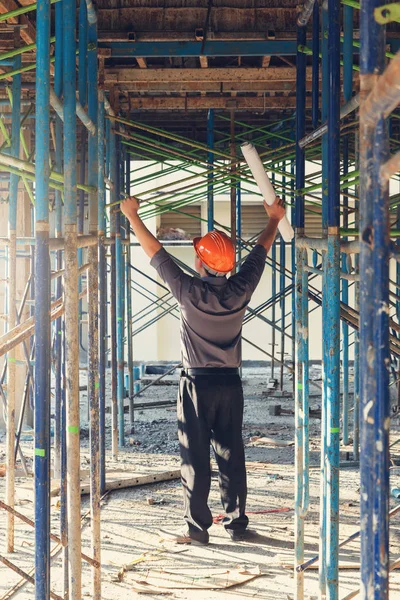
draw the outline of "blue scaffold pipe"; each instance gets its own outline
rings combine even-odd
[[[34,409],[35,431],[34,458],[35,498],[35,600],[42,600],[50,595],[50,437],[50,294],[50,262],[48,245],[49,233],[49,206],[48,202],[49,176],[49,163],[50,105],[49,101],[50,83],[50,0],[38,0],[36,24],[37,36],[36,101],[36,189],[35,224],[36,240],[35,273],[36,306],[35,315],[35,339],[36,347],[35,370],[35,404]]]
[[[374,541],[374,597],[380,600],[388,597],[389,591],[388,573],[389,569],[389,499],[390,495],[389,478],[390,459],[389,454],[390,406],[388,363],[390,365],[389,336],[389,217],[388,211],[389,197],[389,182],[379,186],[379,168],[388,159],[389,151],[387,124],[382,117],[377,123],[374,138],[374,160],[375,174],[373,218],[374,238],[373,266],[374,278],[374,315],[373,336],[376,385],[376,398],[373,410],[374,464],[374,488],[375,494],[373,504]]]
[[[313,3],[313,12],[312,35],[312,48],[313,52],[312,57],[312,124],[314,129],[318,128],[319,118],[319,48],[320,42],[319,35],[320,37],[319,7],[319,2],[315,0]]]
[[[209,149],[207,161],[211,166],[210,171],[207,176],[208,181],[207,192],[207,222],[208,232],[214,229],[214,186],[213,182],[214,178],[213,168],[214,160],[214,154],[212,151],[214,147],[214,109],[209,109],[207,117],[207,144]]]
[[[329,22],[328,27],[329,82],[330,96],[328,111],[328,207],[327,214],[328,236],[328,249],[326,259],[327,278],[324,293],[327,297],[327,325],[324,329],[329,350],[327,354],[325,377],[327,381],[327,491],[328,511],[326,560],[327,592],[327,600],[338,600],[339,588],[338,550],[339,538],[339,457],[340,423],[340,256],[339,233],[340,175],[340,130],[339,126],[340,104],[340,3],[335,0],[329,0],[328,7]]]
[[[79,102],[83,108],[86,107],[87,101],[87,83],[88,61],[88,26],[86,2],[80,2],[79,11],[79,32],[78,30],[79,40],[78,42],[79,46],[78,69],[78,82]]]
[[[321,596],[325,596],[326,592],[327,522],[327,468],[326,464],[328,436],[327,383],[326,377],[323,377],[321,412],[321,463],[320,486],[320,517],[319,554],[320,558],[319,565],[319,591]],[[321,104],[321,121],[326,122],[328,115],[329,93],[328,52],[328,17],[327,6],[322,4],[322,32],[321,36],[322,42],[322,81]],[[328,137],[326,131],[322,138],[322,227],[326,241],[327,219],[327,181],[328,153],[327,149]],[[322,368],[324,373],[326,372],[327,358],[329,351],[327,336],[323,335],[322,344]],[[323,280],[322,289],[326,290],[327,278],[326,251],[322,251]],[[327,315],[328,295],[324,293],[322,297],[322,321],[326,321]]]
[[[386,582],[381,590],[377,589],[377,584],[382,585],[381,574],[376,571],[375,550],[375,531],[379,529],[379,534],[385,538],[386,520],[374,522],[376,494],[385,502],[385,483],[376,480],[376,470],[375,436],[381,425],[379,421],[375,424],[376,415],[374,410],[377,400],[377,377],[375,360],[371,360],[371,351],[379,352],[379,359],[383,350],[374,347],[374,327],[375,315],[384,308],[375,306],[377,295],[377,284],[374,271],[374,250],[372,242],[372,234],[374,226],[374,203],[382,204],[383,200],[380,196],[380,184],[376,176],[374,148],[376,121],[370,124],[366,119],[365,103],[360,113],[360,286],[360,328],[359,332],[360,364],[360,513],[361,535],[361,578],[362,600],[372,596],[375,600],[387,598],[387,580],[388,566],[385,559]],[[365,0],[360,7],[360,78],[365,96],[371,88],[373,76],[383,72],[385,64],[385,29],[373,19],[374,9],[380,5],[379,0]],[[381,548],[382,556],[386,559],[387,547]],[[384,438],[379,442],[384,449]],[[380,245],[379,252],[384,249]],[[382,394],[381,381],[379,385]],[[385,282],[379,281],[380,285]]]

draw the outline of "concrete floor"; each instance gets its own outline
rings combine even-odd
[[[293,399],[278,400],[262,397],[269,375],[265,369],[244,371],[246,405],[244,435],[248,465],[248,510],[251,526],[259,535],[254,542],[233,543],[220,525],[214,524],[210,531],[210,544],[206,547],[175,546],[161,530],[178,531],[182,524],[182,502],[180,482],[174,481],[115,491],[108,496],[102,506],[102,584],[104,600],[145,597],[136,590],[152,581],[160,586],[156,592],[148,590],[146,597],[167,597],[189,600],[257,597],[272,600],[294,598],[294,581],[292,569],[286,567],[293,564],[294,533],[294,486],[293,447],[257,446],[249,439],[259,433],[280,441],[293,439],[294,423],[292,416],[271,417],[268,410],[271,404],[279,404],[288,409],[293,408]],[[173,408],[138,412],[136,433],[130,435],[127,426],[127,447],[120,453],[118,462],[108,459],[108,471],[119,469],[123,474],[144,474],[179,468],[179,460],[174,444],[176,413]],[[319,529],[319,419],[311,419],[310,509],[306,518],[305,559],[314,556],[318,552]],[[340,476],[340,540],[358,530],[359,500],[359,474],[357,469],[342,469]],[[34,564],[33,530],[24,524],[16,521],[16,554],[7,557],[27,572]],[[238,571],[261,572],[261,575],[248,582],[228,589],[182,589],[182,586],[210,585],[210,579],[220,582]],[[28,516],[33,517],[33,497],[31,481],[18,477],[16,509]],[[340,570],[340,599],[358,586],[360,573],[356,570]],[[7,597],[5,592],[21,578],[0,564],[0,599]],[[318,598],[318,571],[306,571],[305,576],[305,599]],[[176,397],[176,385],[154,387],[141,401]],[[400,519],[397,515],[393,521],[391,531],[391,559],[400,556]],[[63,575],[61,553],[52,567],[52,590],[61,595]],[[359,561],[359,540],[341,550],[340,561],[346,563]],[[210,496],[210,507],[214,516],[222,512],[219,496],[217,478],[214,474]],[[83,562],[83,596],[92,597],[91,568]],[[400,598],[400,571],[391,575],[391,599]],[[83,551],[90,555],[90,522],[83,521]],[[58,498],[54,498],[52,504],[52,530],[58,534],[59,514]],[[27,584],[15,594],[13,598],[30,600],[34,598],[32,585]],[[141,557],[145,559],[135,565],[118,582],[118,573],[123,566]],[[82,467],[88,469],[88,442],[85,436],[82,440]],[[0,540],[5,538],[5,513],[0,511]],[[284,512],[253,514],[263,510],[290,509]],[[0,478],[0,498],[4,497],[5,480]],[[88,510],[88,497],[83,497],[82,514]],[[22,445],[27,455],[33,444],[27,441]],[[393,438],[400,437],[398,425],[394,423]],[[285,386],[289,391],[292,384],[286,375]],[[0,453],[4,451],[4,438],[0,437]],[[311,404],[318,406],[319,400],[316,396]]]

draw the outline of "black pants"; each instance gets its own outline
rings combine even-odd
[[[245,513],[245,507],[247,492],[246,473],[242,435],[243,409],[243,391],[239,375],[212,374],[208,375],[182,376],[180,382],[177,407],[178,425],[181,459],[181,473],[184,497],[184,517],[192,534],[201,538],[208,538],[207,529],[212,525],[212,516],[207,502],[211,483],[210,454],[210,441],[213,447],[219,471],[219,484],[222,504],[226,514],[223,524],[228,529],[245,530],[249,521]]]

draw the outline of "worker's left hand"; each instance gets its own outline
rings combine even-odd
[[[279,221],[285,216],[286,212],[286,205],[284,200],[277,196],[273,204],[269,206],[264,199],[264,206],[267,213],[270,219],[273,219]]]
[[[134,197],[129,197],[120,204],[120,207],[122,212],[128,219],[137,215],[139,208],[139,201]]]

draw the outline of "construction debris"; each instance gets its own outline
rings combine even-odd
[[[165,591],[183,589],[203,590],[222,589],[227,589],[234,586],[241,585],[263,575],[258,566],[249,569],[245,567],[239,567],[233,570],[228,568],[227,570],[193,567],[186,569],[171,569],[149,570],[139,578],[134,577],[135,585],[134,590],[139,593],[165,593]]]

